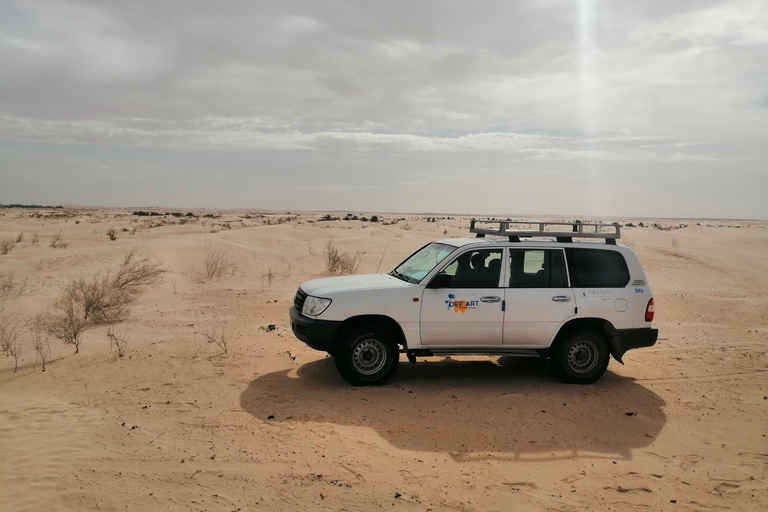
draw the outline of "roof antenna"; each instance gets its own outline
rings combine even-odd
[[[379,273],[379,270],[383,260],[385,254],[389,244],[389,241],[388,241],[382,254],[376,273]]]

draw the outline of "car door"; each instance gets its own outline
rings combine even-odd
[[[568,318],[575,315],[575,303],[573,290],[568,286],[568,279],[563,249],[510,248],[507,263],[509,275],[505,290],[506,308],[503,329],[503,344],[530,347],[547,346],[559,325]]]
[[[504,249],[495,249],[470,249],[457,256],[438,274],[426,288],[423,294],[420,325],[423,346],[488,345],[500,345],[502,341],[503,315],[503,289],[500,282]]]
[[[636,299],[636,295],[644,293],[644,289],[630,286],[630,273],[625,259],[619,252],[607,249],[569,248],[565,251],[576,302],[582,316],[606,319],[618,328],[634,327],[630,309],[637,310],[637,307],[629,309],[629,304],[633,302],[644,310],[646,301]]]

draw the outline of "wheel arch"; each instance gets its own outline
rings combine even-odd
[[[571,334],[579,330],[592,330],[604,336],[610,347],[611,353],[616,360],[623,364],[621,357],[622,354],[617,347],[616,328],[612,323],[604,319],[598,318],[579,318],[568,321],[564,324],[555,336],[550,347],[551,348]]]
[[[385,315],[358,315],[360,316],[351,317],[345,320],[335,334],[331,347],[331,355],[335,354],[339,344],[353,331],[367,327],[376,327],[385,329],[394,337],[397,344],[402,345],[405,350],[407,347],[406,339],[402,329],[398,322],[391,318]]]

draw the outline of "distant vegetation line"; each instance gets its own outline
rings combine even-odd
[[[35,209],[63,209],[63,206],[59,205],[55,206],[47,206],[39,205],[31,204],[33,205],[17,204],[7,204],[9,205],[0,204],[0,208],[12,208]]]

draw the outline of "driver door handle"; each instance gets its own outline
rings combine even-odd
[[[501,298],[497,296],[487,296],[480,298],[480,301],[488,303],[496,303],[501,301]]]
[[[552,297],[552,301],[559,302],[567,302],[571,301],[571,297],[569,296],[561,295],[559,296],[554,296]]]

